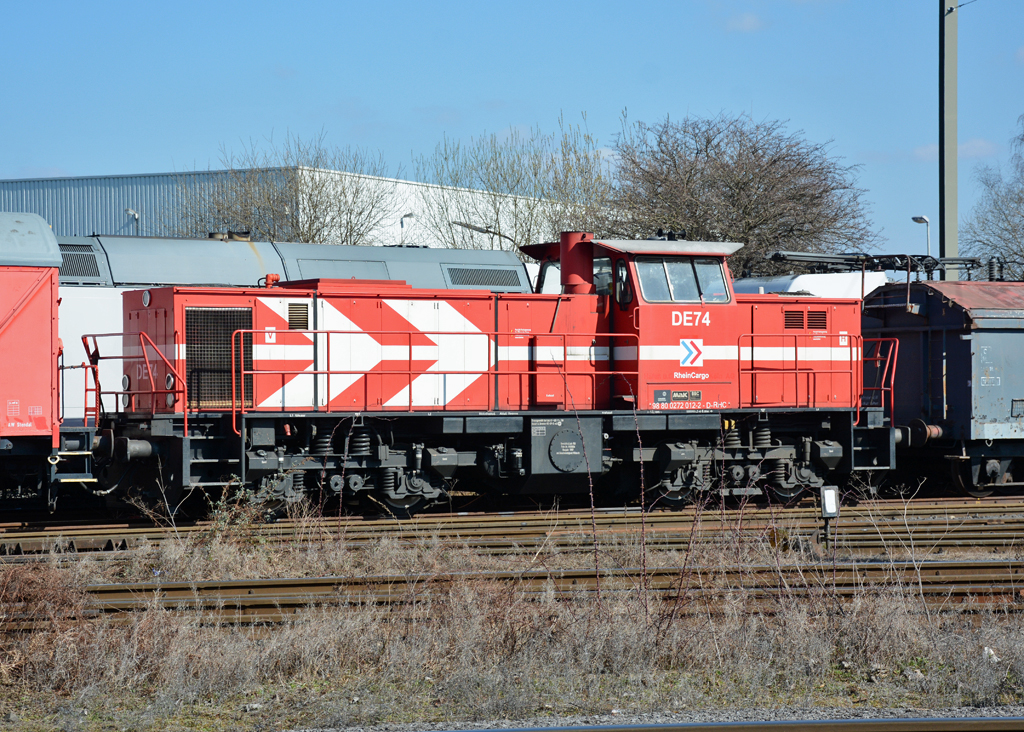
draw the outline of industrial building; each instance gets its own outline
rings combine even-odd
[[[244,228],[209,211],[197,211],[196,202],[210,201],[217,190],[250,171],[223,170],[152,174],[0,180],[0,212],[33,212],[45,218],[56,236],[118,235],[122,236],[195,237],[212,232]],[[300,176],[306,188],[338,193],[350,204],[366,210],[365,199],[371,199],[374,207],[370,229],[360,241],[352,241],[342,232],[329,232],[325,243],[358,243],[376,245],[414,244],[434,247],[453,245],[438,238],[436,228],[424,225],[424,219],[455,198],[483,198],[494,194],[328,170],[293,168],[259,170],[260,175]],[[493,248],[498,239],[473,231],[458,231],[458,237],[469,240],[459,245],[477,248]],[[281,206],[300,222],[309,215],[312,204],[301,196]],[[299,238],[285,234],[279,240],[292,240]],[[488,221],[473,222],[488,227]]]

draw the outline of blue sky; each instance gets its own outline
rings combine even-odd
[[[781,119],[814,142],[833,140],[833,153],[856,165],[885,252],[924,251],[924,231],[909,218],[920,213],[938,220],[938,3],[934,0],[766,0],[635,2],[270,2],[86,3],[7,0],[1,56],[0,179],[161,172],[219,167],[220,150],[290,133],[308,138],[324,130],[329,143],[381,150],[392,165],[410,172],[412,155],[430,153],[441,137],[464,138],[519,127],[555,131],[560,112],[573,122],[586,112],[589,130],[611,147],[624,109],[633,121],[746,112],[756,119]],[[959,180],[961,217],[977,198],[972,172],[978,164],[1003,164],[1024,105],[1024,0],[975,0],[963,3],[959,17]]]

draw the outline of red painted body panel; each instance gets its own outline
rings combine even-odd
[[[57,333],[58,293],[58,270],[54,267],[0,267],[0,352],[5,355],[0,361],[0,437],[51,437],[53,448],[59,443],[59,396],[58,369],[59,343]]]
[[[141,293],[125,294],[126,331],[145,330],[181,374],[189,370],[180,359],[186,353],[198,358],[201,339],[184,328],[189,308],[242,308],[251,313],[251,326],[236,336],[235,373],[242,338],[252,338],[252,360],[243,378],[235,377],[234,394],[220,393],[224,404],[206,399],[192,405],[217,410],[244,402],[250,411],[465,411],[629,408],[678,411],[776,407],[853,408],[860,402],[861,368],[860,301],[768,295],[732,296],[727,303],[647,303],[639,296],[625,312],[607,295],[496,295],[489,292],[415,290],[400,283],[325,279],[262,289],[168,288],[152,289],[150,306],[142,308]],[[139,395],[135,408],[168,411],[160,399]],[[137,361],[131,374],[148,390],[149,379]],[[155,385],[166,376],[151,359]]]

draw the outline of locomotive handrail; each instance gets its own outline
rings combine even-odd
[[[146,332],[135,331],[118,333],[82,334],[81,339],[89,360],[80,366],[86,368],[84,421],[88,427],[89,415],[93,416],[93,425],[98,427],[99,415],[103,412],[102,395],[115,395],[115,411],[130,408],[134,410],[137,397],[150,396],[153,400],[155,412],[156,399],[158,395],[174,394],[177,400],[179,394],[182,403],[184,435],[188,434],[187,382]],[[99,363],[106,360],[144,361],[144,372],[153,387],[149,391],[136,389],[103,391],[99,380]],[[157,354],[174,380],[173,388],[155,389],[152,364],[150,357],[150,348]],[[118,355],[103,356],[100,352],[99,339],[117,337],[122,339],[122,353]],[[138,336],[140,354],[128,354],[124,352],[131,336]],[[173,338],[174,353],[181,352],[177,330]],[[128,404],[122,404],[119,398],[126,395],[129,399]],[[89,373],[96,384],[92,388],[89,384]],[[90,406],[90,393],[94,398]]]
[[[832,375],[850,375],[849,401],[859,411],[863,382],[863,369],[854,367],[863,357],[863,339],[861,335],[846,334],[773,333],[746,333],[738,337],[738,390],[739,406],[812,407],[819,406],[817,396],[819,376]],[[769,402],[758,402],[756,392],[757,375],[793,376],[794,396],[790,401],[782,398]],[[820,368],[821,359],[806,358],[806,350],[823,347],[820,343],[824,338],[830,352],[838,349],[849,354],[846,359],[828,357],[830,361],[848,362],[848,368]],[[758,348],[781,352],[781,358],[758,357]],[[806,387],[805,404],[800,403],[800,374],[805,376]],[[793,363],[793,367],[781,366],[754,366],[758,360],[765,362]],[[745,377],[750,374],[750,395],[744,400]],[[756,346],[754,339],[774,344]],[[777,339],[781,339],[782,346],[774,345]],[[805,352],[805,359],[801,363],[801,351]],[[743,366],[745,361],[751,364],[747,367]]]
[[[898,357],[899,343],[898,338],[864,338],[865,352],[862,357],[866,367],[869,362],[874,366],[877,386],[863,386],[862,392],[879,391],[879,404],[885,416],[885,394],[889,394],[889,410],[888,415],[892,426],[894,417],[895,375]],[[875,355],[869,357],[866,352],[869,344],[876,344]],[[881,352],[883,344],[888,344],[889,348],[883,357]],[[879,364],[883,364],[880,371]]]
[[[590,382],[591,405],[596,394],[599,378],[639,376],[639,371],[605,370],[573,371],[571,365],[584,351],[588,362],[612,361],[613,342],[617,340],[633,340],[639,347],[639,335],[633,334],[575,332],[569,333],[511,333],[504,331],[423,331],[365,330],[353,331],[298,329],[272,331],[275,339],[285,334],[302,334],[313,337],[303,347],[323,352],[327,361],[326,368],[311,369],[275,369],[239,368],[238,360],[244,335],[266,335],[269,331],[254,329],[238,329],[231,336],[231,359],[232,425],[236,434],[240,434],[238,416],[258,409],[255,399],[255,381],[251,382],[253,407],[247,408],[246,377],[271,376],[310,376],[316,379],[323,378],[325,387],[329,388],[331,376],[407,376],[408,409],[413,408],[412,383],[421,375],[449,376],[466,375],[482,377],[511,377],[556,376],[551,367],[558,367],[557,373],[563,377],[565,394],[562,399],[564,408],[577,408],[578,404],[568,387],[568,378],[587,378]],[[419,360],[414,357],[413,339],[423,336],[430,338],[453,336],[468,338],[488,338],[487,366],[467,369],[377,368],[384,360],[374,364],[373,371],[354,369],[339,370],[331,367],[330,336],[359,336],[404,337],[404,357],[386,359],[398,363]],[[502,341],[538,338],[560,340],[560,345],[538,345],[534,343],[519,347],[529,349],[526,358],[509,359],[500,357]],[[503,365],[511,360],[531,362],[538,351],[549,353],[560,352],[560,357],[545,362],[543,369],[514,369]],[[486,378],[488,405],[495,405],[498,389],[495,378]],[[363,406],[369,405],[368,382],[363,380]],[[452,409],[446,404],[433,405],[441,412]],[[607,356],[597,357],[597,350],[607,347]],[[608,340],[607,346],[598,346],[597,339]],[[443,345],[425,346],[440,351]],[[324,407],[330,409],[328,393]],[[590,340],[587,344],[570,342]],[[322,345],[318,336],[326,336]],[[321,405],[311,405],[316,411]]]

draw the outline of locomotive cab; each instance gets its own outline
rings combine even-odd
[[[726,259],[743,245],[732,243],[650,240],[592,240],[588,234],[566,233],[559,244],[524,246],[521,250],[543,262],[537,292],[552,292],[555,271],[560,271],[562,294],[593,294],[599,298],[598,309],[608,312],[608,326],[615,335],[631,336],[636,342],[621,341],[613,350],[612,362],[624,377],[615,381],[615,396],[621,407],[660,410],[720,409],[736,406],[734,367],[736,356],[729,350],[740,330],[747,326],[739,320]]]

